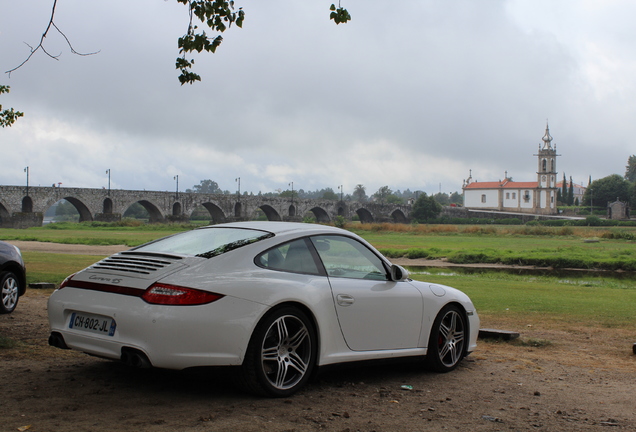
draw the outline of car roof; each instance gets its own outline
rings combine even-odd
[[[248,221],[244,222],[236,222],[213,225],[204,228],[209,228],[224,227],[231,228],[254,229],[270,232],[276,235],[284,234],[299,233],[307,234],[328,233],[341,234],[345,233],[349,234],[349,232],[338,228],[325,225],[307,223],[272,221]]]

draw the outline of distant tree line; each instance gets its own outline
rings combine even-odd
[[[388,185],[380,187],[377,191],[369,196],[367,195],[365,186],[361,184],[357,184],[351,194],[345,193],[339,187],[337,191],[330,187],[319,189],[313,191],[301,189],[281,189],[274,192],[258,192],[257,196],[270,197],[280,197],[304,199],[324,199],[336,201],[343,200],[343,201],[376,202],[382,204],[408,204],[410,201],[415,202],[421,195],[428,196],[425,192],[420,190],[412,191],[409,188],[404,191],[397,190],[393,191]],[[233,193],[229,191],[221,189],[216,181],[207,179],[199,181],[200,183],[185,191],[189,193],[224,194],[228,195]],[[461,205],[463,201],[463,197],[460,193],[456,192],[449,194],[441,192],[430,196],[441,205]],[[253,195],[253,193],[243,192],[243,196]]]

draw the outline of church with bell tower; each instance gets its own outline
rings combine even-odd
[[[546,129],[539,147],[538,154],[533,155],[538,158],[537,182],[520,182],[512,181],[506,173],[504,180],[481,182],[473,180],[471,171],[469,178],[464,181],[463,189],[464,197],[464,206],[469,209],[476,209],[497,211],[542,214],[550,215],[557,213],[557,158],[558,154],[547,124]]]
[[[549,132],[549,127],[546,123],[546,130],[542,139],[543,143],[539,145],[539,150],[537,155],[538,159],[537,184],[538,183],[536,209],[549,208],[552,203],[556,209],[557,191],[557,181],[556,160],[557,156],[556,144],[552,144],[553,139]]]

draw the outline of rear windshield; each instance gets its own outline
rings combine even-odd
[[[146,252],[180,254],[200,256],[206,258],[210,258],[240,247],[249,244],[274,236],[268,232],[258,230],[237,228],[231,228],[211,227],[189,231],[165,238],[139,247],[132,250],[135,252]]]

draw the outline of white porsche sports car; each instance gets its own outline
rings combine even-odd
[[[79,350],[95,356],[122,361],[134,366],[179,369],[202,366],[240,366],[240,381],[248,391],[267,396],[282,397],[291,395],[303,386],[317,367],[334,363],[422,355],[430,369],[442,372],[453,370],[465,355],[475,350],[480,321],[471,300],[463,293],[450,287],[411,280],[406,270],[391,263],[367,242],[351,232],[323,225],[280,222],[241,222],[209,226],[167,237],[111,256],[69,277],[49,298],[48,309],[51,332],[49,344],[61,348]]]

